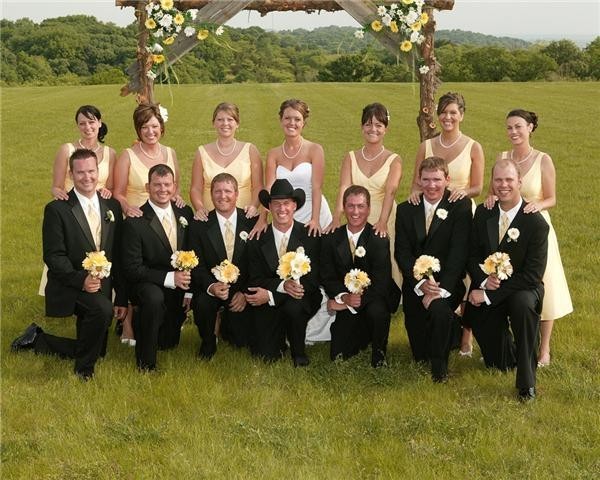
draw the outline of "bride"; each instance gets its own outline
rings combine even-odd
[[[268,152],[266,161],[265,178],[266,187],[268,190],[276,179],[287,179],[294,188],[301,188],[306,193],[306,201],[303,207],[296,211],[294,216],[295,220],[304,224],[310,236],[320,236],[322,231],[332,220],[332,215],[327,201],[322,192],[324,169],[324,152],[321,145],[303,138],[302,133],[309,115],[309,106],[301,100],[289,99],[282,103],[279,110],[280,123],[285,137],[281,145],[273,148]],[[327,313],[327,298],[324,294],[321,310],[308,323],[305,342],[326,341],[330,340],[329,327],[335,317]]]

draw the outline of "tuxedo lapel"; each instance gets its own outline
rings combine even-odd
[[[69,194],[69,199],[68,201],[71,206],[72,213],[79,225],[83,232],[85,237],[89,244],[89,251],[95,251],[96,247],[95,242],[84,211],[73,190],[71,190]]]
[[[210,242],[213,248],[216,253],[218,258],[222,258],[226,259],[227,255],[223,237],[222,236],[218,220],[214,212],[213,215],[209,215],[207,231],[207,235]]]
[[[438,211],[441,209],[449,211],[449,206],[448,197],[450,192],[447,190],[445,190],[444,194],[437,207],[434,213],[430,226],[429,231],[427,234],[427,243],[432,237],[438,228],[444,220],[438,216]],[[424,211],[424,208],[421,210]]]
[[[425,207],[422,195],[421,196],[419,205],[416,206],[413,217],[413,226],[416,233],[416,240],[418,245],[423,245],[424,241],[426,240],[427,234],[425,226],[426,219],[425,218]]]
[[[153,208],[148,204],[150,203],[145,203],[141,208],[144,214],[144,216],[148,222],[150,227],[156,234],[165,248],[172,253],[172,248],[170,244],[169,240],[160,221]]]
[[[352,258],[348,236],[347,232],[347,228],[344,226],[338,230],[335,234],[336,235],[337,251],[344,269],[348,269],[352,268],[354,262]],[[361,239],[363,236],[361,234]]]
[[[240,258],[244,250],[246,241],[242,239],[241,234],[243,232],[249,233],[246,229],[246,222],[244,210],[237,208],[237,219],[235,235],[234,242],[234,249],[232,261],[234,264],[238,264],[235,262],[240,262]]]
[[[107,208],[106,201],[99,196],[100,211],[101,225],[101,240],[100,249],[106,249],[107,242],[109,235],[110,230],[113,226],[114,220],[112,222],[107,213],[109,209]]]
[[[174,215],[174,219],[176,227],[177,237],[176,241],[177,245],[177,250],[181,250],[183,247],[185,235],[185,228],[187,228],[187,225],[182,224],[183,222],[179,220],[183,218],[187,222],[184,216],[182,210],[177,207],[173,201],[172,203],[172,207]]]
[[[499,207],[496,205],[491,216],[487,219],[486,224],[488,239],[490,246],[491,251],[493,252],[497,251],[499,244]]]
[[[269,226],[267,230],[261,237],[261,250],[268,265],[270,271],[275,271],[278,266],[279,260],[276,247],[274,241],[273,227]]]
[[[364,228],[359,237],[356,246],[358,250],[359,246],[364,248],[367,253],[369,251],[368,246],[368,241],[371,237],[372,233],[372,224],[367,223]],[[354,267],[360,268],[366,271],[368,266],[367,257],[366,253],[364,257],[359,257],[355,256],[353,263]]]

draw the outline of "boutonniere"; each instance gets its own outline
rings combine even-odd
[[[186,218],[182,216],[180,216],[178,220],[179,224],[183,227],[181,228],[186,228],[188,226],[188,222]]]
[[[240,239],[245,242],[247,241],[248,237],[248,232],[244,231],[241,231],[239,234]]]
[[[366,254],[366,250],[364,247],[360,246],[356,248],[355,252],[355,256],[359,258],[361,258],[365,256]]]
[[[109,209],[109,210],[106,211],[105,220],[105,221],[113,223],[114,221],[115,223],[115,217],[113,211]]]
[[[509,230],[508,228],[507,234],[509,238],[508,242],[513,241],[516,243],[520,235],[520,231],[516,228],[510,228]]]
[[[444,220],[446,219],[448,215],[448,211],[447,210],[442,208],[438,208],[436,211],[436,216],[442,220]]]

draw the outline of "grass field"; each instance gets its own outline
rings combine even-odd
[[[447,385],[432,384],[427,371],[412,364],[401,313],[392,321],[388,369],[372,370],[366,353],[343,364],[329,362],[327,345],[310,346],[311,367],[295,371],[288,360],[270,366],[221,344],[212,363],[197,361],[198,335],[192,324],[185,325],[179,349],[159,355],[160,373],[142,376],[135,370],[133,352],[111,335],[108,357],[97,365],[95,381],[83,384],[73,376],[71,362],[26,353],[10,354],[10,341],[33,320],[53,332],[74,335],[74,321],[43,317],[43,298],[36,295],[41,269],[41,220],[43,207],[50,198],[51,163],[59,144],[78,138],[73,116],[79,105],[90,103],[99,106],[109,127],[107,143],[120,151],[136,139],[131,118],[135,99],[118,97],[119,86],[2,89],[1,119],[1,253],[2,477],[8,479],[106,479],[271,478],[508,479],[588,479],[600,477],[600,345],[597,320],[600,283],[598,172],[600,93],[599,83],[506,83],[498,84],[444,84],[438,91],[459,90],[468,101],[463,131],[481,142],[486,154],[486,178],[495,155],[508,146],[504,126],[505,113],[518,106],[538,112],[541,121],[532,143],[553,156],[557,171],[558,204],[552,212],[576,312],[555,324],[552,365],[538,373],[538,400],[525,406],[515,400],[514,375],[487,371],[477,359],[463,360],[451,354],[451,379]],[[404,158],[404,173],[397,199],[406,199],[418,142],[417,128],[418,88],[404,84],[275,84],[271,85],[177,86],[157,90],[157,96],[170,110],[164,143],[176,149],[183,174],[182,191],[188,192],[194,148],[214,138],[210,120],[215,104],[230,100],[241,106],[242,122],[238,138],[254,142],[262,152],[283,141],[276,116],[280,101],[292,97],[303,98],[312,108],[305,137],[323,144],[326,154],[326,195],[332,203],[337,189],[339,165],[346,150],[361,146],[360,111],[367,102],[382,101],[392,113],[386,145]]]

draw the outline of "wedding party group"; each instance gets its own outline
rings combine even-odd
[[[530,143],[539,122],[536,113],[518,108],[507,113],[506,128],[510,149],[497,155],[483,204],[474,205],[484,186],[484,154],[481,144],[460,131],[466,104],[461,94],[450,92],[440,97],[436,107],[441,133],[419,145],[409,197],[398,205],[395,198],[402,175],[402,159],[384,146],[390,115],[380,102],[364,106],[361,119],[362,147],[348,152],[342,160],[333,210],[323,194],[325,163],[323,146],[302,136],[310,111],[305,101],[285,99],[278,112],[284,142],[268,151],[264,164],[257,146],[235,138],[241,116],[236,104],[219,103],[212,116],[216,141],[198,147],[192,168],[189,206],[183,197],[176,151],[160,142],[166,125],[159,105],[141,103],[132,114],[138,141],[119,155],[103,143],[108,130],[97,107],[85,104],[74,114],[80,137],[60,147],[53,165],[52,201],[44,209],[42,232],[44,270],[40,287],[48,317],[76,317],[76,338],[58,337],[32,322],[10,345],[14,352],[26,350],[73,359],[75,374],[84,381],[93,378],[97,360],[106,355],[110,324],[115,317],[122,343],[134,347],[137,368],[143,373],[156,370],[160,351],[178,347],[183,323],[191,311],[199,334],[199,360],[210,361],[217,353],[218,342],[226,342],[266,361],[278,361],[289,353],[294,367],[308,367],[310,344],[328,341],[331,361],[344,361],[370,348],[372,368],[386,367],[391,317],[401,307],[413,360],[429,368],[433,382],[447,383],[450,351],[457,347],[459,358],[472,358],[475,339],[486,367],[516,372],[517,399],[528,402],[536,397],[536,369],[550,365],[550,344],[553,322],[573,311],[555,232],[547,210],[556,204],[555,170],[551,157]]]

